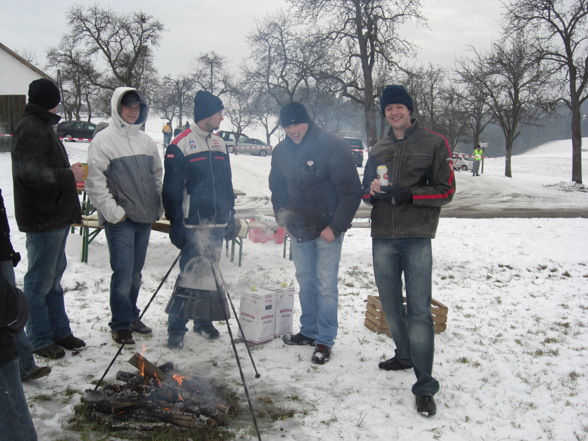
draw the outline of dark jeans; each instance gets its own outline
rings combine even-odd
[[[225,230],[227,228],[223,227],[203,228],[191,228],[187,229],[187,239],[186,243],[182,249],[179,263],[181,272],[187,264],[193,257],[202,256],[213,262],[219,262],[220,260]],[[170,314],[168,317],[168,334],[183,334],[187,331],[186,324],[191,320],[181,316]]]
[[[61,229],[43,232],[27,233],[26,243],[28,262],[28,270],[24,277],[24,292],[30,305],[30,315],[27,324],[27,332],[31,346],[35,351],[50,345],[72,334],[65,306],[63,291],[61,285],[61,279],[67,265],[65,250],[69,227]]]
[[[131,328],[131,323],[139,318],[140,312],[137,306],[137,302],[142,280],[142,271],[145,261],[151,230],[151,223],[138,223],[126,218],[122,223],[113,224],[108,222],[104,224],[106,236],[110,254],[110,265],[113,272],[110,285],[110,304],[112,317],[109,325],[112,331],[117,331]]]
[[[405,238],[401,239],[373,238],[373,258],[375,279],[388,324],[396,347],[396,356],[405,361],[413,363],[417,381],[412,388],[413,395],[433,395],[439,391],[439,383],[432,375],[434,352],[434,327],[431,311],[432,289],[432,258],[431,239],[423,238]],[[406,284],[407,307],[403,307],[403,294],[402,273]]]
[[[16,441],[37,441],[37,437],[33,422],[31,418],[19,373],[19,363],[17,359],[0,367],[0,437],[5,440]]]

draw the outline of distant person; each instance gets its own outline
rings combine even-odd
[[[186,130],[190,128],[190,124],[187,120],[184,125],[184,130]]]
[[[15,339],[15,335],[23,331],[29,312],[29,307],[24,294],[17,288],[8,282],[0,274],[0,396],[0,431],[3,439],[14,441],[37,441],[37,437],[34,425],[30,414],[19,373],[19,353]]]
[[[287,136],[273,151],[269,181],[272,205],[278,225],[286,227],[291,237],[291,246],[297,281],[300,287],[299,297],[301,306],[300,333],[284,335],[283,340],[288,345],[310,345],[315,347],[310,362],[321,365],[329,361],[338,329],[338,272],[344,235],[349,228],[361,200],[361,184],[351,152],[346,142],[318,127],[310,118],[304,106],[297,102],[290,102],[280,109],[280,123]]]
[[[474,150],[473,153],[474,158],[473,163],[473,168],[472,172],[473,176],[479,176],[480,164],[482,160],[483,156],[483,151],[480,145],[478,144]]]
[[[372,205],[371,218],[371,229],[374,275],[387,322],[396,347],[394,357],[379,363],[379,368],[388,371],[414,369],[417,381],[411,389],[415,396],[417,412],[425,416],[433,416],[436,412],[436,404],[433,396],[439,391],[439,383],[432,375],[434,352],[434,326],[431,312],[432,290],[432,255],[431,240],[435,235],[442,206],[452,201],[455,190],[455,177],[449,161],[452,155],[448,141],[442,136],[422,127],[416,119],[410,119],[414,109],[413,100],[402,85],[385,86],[380,100],[381,112],[391,127],[387,135],[371,148],[363,177],[364,201]],[[387,173],[380,172],[382,181],[378,178],[378,167],[386,167]],[[405,294],[408,306],[403,305]],[[406,289],[403,293],[403,276]]]
[[[16,286],[14,270],[22,258],[19,253],[15,251],[10,240],[10,230],[1,189],[0,190],[0,274],[11,286]],[[40,378],[48,375],[51,371],[51,367],[47,366],[37,366],[33,355],[33,351],[24,329],[15,334],[15,339],[18,348],[19,356],[20,377],[22,381],[26,381]]]
[[[29,100],[23,117],[16,126],[12,141],[12,169],[16,220],[20,231],[25,232],[28,263],[28,268],[24,278],[24,291],[31,308],[26,330],[35,355],[47,358],[60,358],[66,355],[64,349],[76,350],[85,347],[85,342],[72,334],[65,306],[63,290],[60,282],[67,265],[65,247],[71,224],[81,223],[81,208],[75,184],[83,179],[84,169],[81,163],[70,165],[66,151],[52,127],[61,119],[56,113],[61,99],[59,90],[53,82],[43,78],[30,83],[28,92]]]
[[[149,334],[153,331],[139,319],[140,313],[137,302],[141,285],[142,271],[145,262],[152,224],[159,219],[162,213],[161,194],[163,169],[156,143],[141,128],[147,119],[148,107],[144,96],[134,88],[120,87],[114,91],[111,101],[112,124],[94,139],[88,148],[88,175],[85,185],[86,191],[99,216],[99,224],[104,226],[110,255],[110,265],[113,272],[110,285],[111,331],[113,340],[118,343],[135,344],[132,333]]]
[[[183,129],[181,125],[178,124],[174,130],[173,134],[174,138],[178,136],[179,134],[183,132],[184,129]]]
[[[163,127],[162,131],[163,135],[163,140],[164,148],[167,148],[171,141],[172,135],[172,127],[171,122],[166,122]]]
[[[189,130],[184,131],[172,141],[166,153],[164,162],[165,172],[162,194],[166,217],[170,220],[170,241],[181,250],[180,267],[181,271],[191,259],[200,255],[212,262],[220,262],[222,246],[225,235],[231,235],[234,227],[234,195],[229,155],[224,140],[211,132],[218,130],[223,119],[224,105],[218,97],[206,91],[197,91],[194,101],[194,126]],[[168,318],[168,344],[169,348],[182,349],[188,319],[171,313]],[[193,331],[209,339],[218,339],[220,334],[211,321],[194,320]]]

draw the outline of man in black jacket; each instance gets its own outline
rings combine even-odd
[[[24,294],[14,286],[10,284],[0,274],[0,397],[0,431],[3,439],[18,441],[37,441],[37,435],[30,414],[24,393],[19,373],[18,351],[14,336],[23,330],[28,316],[28,305]]]
[[[31,308],[27,331],[32,348],[37,355],[48,358],[62,358],[65,354],[64,349],[78,349],[86,345],[84,341],[73,336],[65,309],[63,292],[60,282],[67,265],[65,251],[65,246],[70,226],[81,221],[81,211],[75,183],[83,179],[84,171],[82,164],[70,165],[66,151],[52,127],[61,119],[56,113],[60,98],[59,90],[54,83],[46,79],[38,79],[29,84],[29,102],[26,107],[25,114],[18,123],[13,134],[12,151],[12,164],[16,221],[20,231],[25,232],[28,262],[28,269],[24,279],[24,291]]]
[[[441,207],[452,200],[455,190],[455,183],[449,143],[443,136],[421,127],[417,120],[411,119],[414,106],[412,99],[403,86],[393,85],[385,87],[380,102],[382,113],[391,127],[387,135],[371,148],[365,169],[363,181],[364,201],[373,205],[371,216],[372,223],[371,230],[375,279],[392,337],[396,346],[396,352],[393,358],[379,363],[379,369],[396,371],[414,368],[417,379],[411,390],[416,397],[417,412],[425,416],[433,416],[436,412],[436,406],[433,396],[439,391],[439,383],[432,375],[434,348],[434,328],[431,314],[432,286],[432,258],[431,239],[435,237]],[[403,274],[406,287],[407,306],[403,305]],[[383,166],[387,172],[377,174]]]
[[[282,107],[280,114],[280,122],[287,136],[273,151],[269,183],[273,208],[278,225],[285,226],[291,237],[292,254],[300,290],[299,295],[302,312],[300,319],[301,326],[299,334],[283,336],[286,344],[315,346],[311,361],[316,364],[323,364],[329,360],[338,328],[338,272],[344,233],[350,226],[361,199],[361,185],[350,149],[343,140],[323,130],[312,122],[305,108],[301,103],[291,102]]]

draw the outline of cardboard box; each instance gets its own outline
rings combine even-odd
[[[260,343],[274,339],[275,329],[275,291],[263,290],[252,291],[241,294],[239,316],[244,335],[241,334],[241,329],[239,329],[239,337],[253,343]]]
[[[245,337],[250,343],[261,343],[292,332],[293,312],[295,289],[294,287],[278,287],[272,290],[264,289],[243,293],[241,296],[239,316]],[[239,337],[242,338],[241,332],[239,329]]]
[[[275,289],[276,306],[275,337],[280,337],[284,335],[292,333],[293,315],[295,288],[293,287],[279,287]]]

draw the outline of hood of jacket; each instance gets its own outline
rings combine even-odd
[[[111,99],[111,124],[116,130],[129,131],[140,130],[141,126],[146,122],[148,114],[148,109],[147,102],[143,94],[134,88],[128,87],[120,87],[115,90]],[[129,124],[123,120],[120,114],[121,108],[122,107],[121,102],[123,96],[130,91],[136,92],[140,99],[140,116],[134,124]]]

